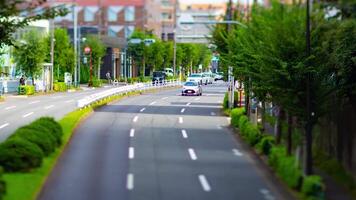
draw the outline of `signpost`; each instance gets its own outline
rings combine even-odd
[[[92,78],[93,69],[92,64],[92,51],[90,47],[88,46],[84,48],[84,53],[86,54],[90,54],[90,79],[88,85],[90,87],[93,85]]]
[[[233,70],[234,69],[230,66],[229,65],[228,72],[228,79],[229,85],[228,89],[229,103],[229,108],[232,109],[234,105],[234,77],[232,72]]]

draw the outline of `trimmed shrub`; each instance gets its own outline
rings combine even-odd
[[[265,155],[269,156],[272,147],[274,146],[275,142],[275,138],[272,136],[267,135],[263,135],[260,141],[257,146],[258,150]]]
[[[6,194],[6,182],[2,179],[3,171],[4,171],[2,167],[0,165],[0,200],[3,199],[4,194]]]
[[[224,109],[228,109],[229,107],[228,97],[228,93],[225,93],[225,95],[223,101],[223,107]]]
[[[47,129],[51,135],[55,138],[58,147],[61,144],[62,140],[63,131],[61,126],[58,122],[53,119],[55,118],[47,117],[42,117],[31,123],[31,125],[32,127],[43,128]]]
[[[257,126],[254,125],[249,122],[247,122],[245,123],[245,127],[244,129],[245,133],[243,134],[247,140],[247,141],[251,146],[255,146],[260,140],[262,136],[261,132],[260,131]]]
[[[18,94],[21,95],[33,95],[35,92],[35,87],[31,85],[25,85],[23,86],[19,86],[18,89]]]
[[[236,109],[232,109],[231,112],[231,123],[234,127],[238,127],[239,120],[241,116],[245,113],[245,109],[243,108],[234,108]]]
[[[304,195],[308,197],[313,197],[310,199],[316,199],[320,200],[324,199],[324,188],[325,188],[323,184],[320,176],[312,175],[314,176],[310,176],[304,177],[303,181],[302,190],[301,190]]]
[[[102,85],[102,84],[101,80],[97,78],[93,78],[92,82],[92,86],[95,87],[101,87]]]
[[[19,138],[11,138],[0,144],[0,164],[4,167],[5,171],[9,172],[28,171],[34,168],[41,166],[43,157],[44,155],[42,150],[36,145],[24,139],[17,137]]]
[[[289,187],[296,189],[300,189],[301,184],[302,180],[302,173],[298,166],[296,161],[294,157],[290,156],[286,156],[286,151],[284,147],[278,146],[274,146],[271,150],[268,161],[270,165],[281,178],[282,179],[286,182]]]
[[[248,121],[248,117],[246,116],[241,116],[239,119],[238,123],[238,127],[239,127],[241,133],[244,134],[245,132],[245,128]]]
[[[57,82],[53,84],[53,90],[57,92],[63,92],[67,90],[67,85],[63,82]]]
[[[32,128],[32,126],[26,126],[16,130],[15,133],[9,138],[14,138],[19,137],[35,144],[42,150],[45,155],[48,155],[53,152],[56,147],[56,141],[51,134],[48,129],[43,128],[39,129],[35,128]]]

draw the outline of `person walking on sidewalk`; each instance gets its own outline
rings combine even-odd
[[[20,79],[20,81],[19,81],[21,86],[25,85],[25,78],[23,74]]]
[[[111,84],[111,79],[110,72],[109,70],[106,74],[106,79],[107,77],[108,84]]]

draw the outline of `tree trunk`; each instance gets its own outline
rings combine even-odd
[[[282,107],[280,106],[277,107],[278,111],[277,109],[277,114],[276,118],[277,117],[275,125],[275,132],[276,140],[276,144],[280,144],[281,143],[282,135],[282,121],[284,117],[284,112]]]
[[[262,101],[262,106],[261,117],[262,131],[261,129],[262,133],[265,129],[265,109],[266,111],[265,101]]]
[[[292,153],[292,127],[293,129],[292,124],[293,126],[292,121],[292,116],[289,112],[288,115],[288,119],[287,117],[288,124],[287,139],[287,155],[291,155]]]
[[[313,173],[313,163],[312,146],[312,135],[313,125],[311,122],[307,122],[305,126],[305,153],[304,170],[304,174],[307,175],[312,175]]]
[[[145,74],[145,65],[146,65],[145,61],[145,57],[143,57],[143,70],[142,75],[144,78]]]

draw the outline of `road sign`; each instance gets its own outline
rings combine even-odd
[[[139,44],[143,41],[142,40],[137,38],[132,38],[134,39],[130,39],[129,42],[129,43],[134,44]]]
[[[84,52],[87,54],[91,52],[91,48],[88,46],[84,48]]]

